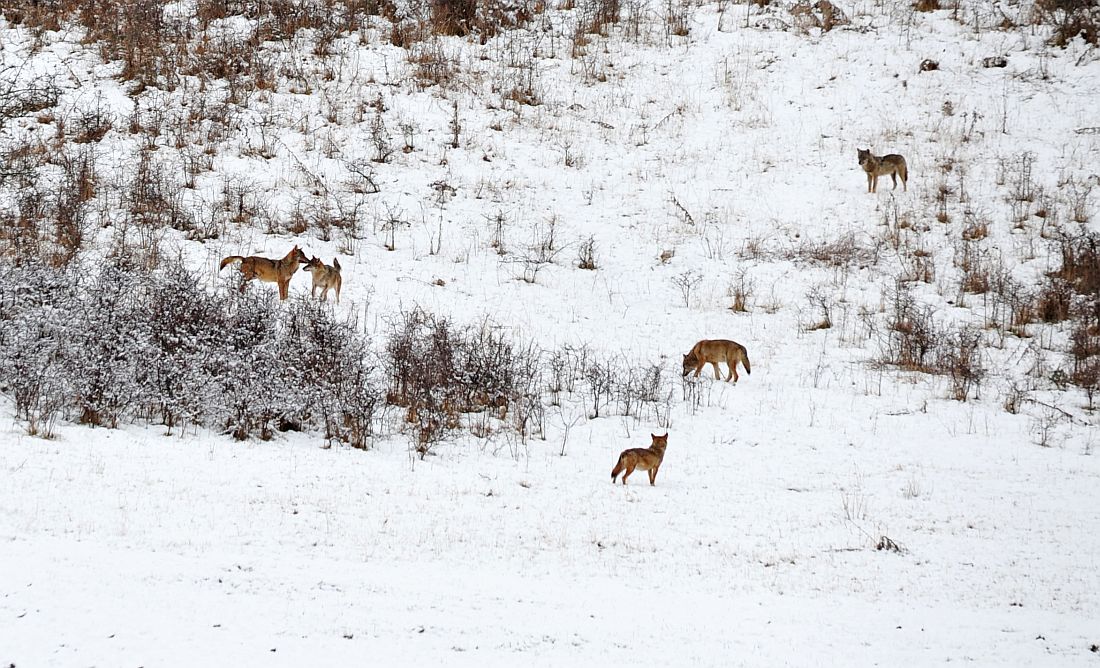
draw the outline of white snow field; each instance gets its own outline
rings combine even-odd
[[[506,424],[452,431],[422,459],[397,407],[382,415],[368,450],[330,443],[314,430],[240,442],[215,430],[129,420],[117,429],[93,428],[62,418],[52,439],[31,436],[6,395],[0,425],[0,665],[7,666],[697,666],[1091,666],[1100,663],[1100,420],[1084,391],[1051,376],[1068,363],[1070,326],[1053,322],[1001,328],[988,296],[962,289],[970,257],[1033,289],[1061,262],[1051,227],[1097,232],[1100,152],[1100,53],[1078,37],[1064,49],[1045,45],[1047,27],[1027,22],[1031,4],[964,2],[956,20],[950,8],[921,14],[898,2],[837,2],[851,22],[828,31],[796,27],[789,3],[623,2],[621,22],[578,39],[579,2],[552,2],[526,26],[488,39],[441,37],[426,43],[455,68],[442,83],[431,83],[378,16],[316,56],[310,32],[267,44],[275,81],[234,106],[231,132],[202,144],[195,129],[153,137],[128,129],[132,118],[183,117],[204,99],[225,101],[226,82],[187,74],[173,90],[135,89],[72,22],[38,33],[0,13],[0,65],[19,82],[49,73],[62,91],[54,120],[30,113],[3,124],[5,136],[54,137],[59,121],[98,109],[114,123],[95,145],[101,200],[89,249],[108,249],[118,235],[111,208],[142,154],[169,174],[181,209],[219,232],[205,236],[164,229],[156,241],[163,255],[182,255],[212,294],[236,286],[217,262],[230,254],[283,256],[294,244],[344,268],[339,317],[354,317],[381,357],[391,318],[415,306],[463,324],[483,322],[546,350],[583,346],[621,365],[658,364],[675,379],[668,402],[638,419],[609,408],[596,418],[582,392],[547,399],[544,431],[523,438]],[[882,364],[899,277],[939,323],[977,327],[984,378],[957,400],[952,378]],[[680,384],[680,356],[702,338],[730,338],[746,345],[753,369],[735,384],[714,380],[710,369]],[[670,445],[654,487],[640,471],[624,486],[610,483],[617,454],[667,431]],[[856,161],[856,148],[905,155],[910,172],[906,190],[881,177],[873,195]],[[355,232],[292,229],[296,211],[330,211],[354,208],[363,222]],[[250,18],[214,20],[208,33],[246,31]],[[236,223],[226,211],[230,191],[256,215]],[[368,165],[377,194],[354,186],[354,165]],[[577,251],[591,237],[597,269],[580,269]],[[309,276],[301,273],[291,283],[292,299],[309,299]],[[386,163],[372,163],[378,135],[395,150]],[[198,155],[208,164],[186,185],[187,160]],[[195,15],[195,2],[166,5],[175,18]],[[669,33],[669,14],[682,15],[687,35]],[[1006,55],[1007,68],[984,68],[983,57]],[[0,205],[10,210],[15,194],[0,187]],[[1024,204],[1022,186],[1041,193]]]

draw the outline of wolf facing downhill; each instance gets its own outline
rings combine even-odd
[[[751,368],[747,352],[744,346],[732,340],[700,340],[693,347],[689,353],[683,356],[682,376],[686,376],[694,369],[694,377],[698,377],[704,365],[708,363],[712,365],[716,379],[721,379],[718,363],[726,363],[729,370],[726,381],[732,380],[736,383],[739,378],[736,368],[738,361],[742,363],[747,373],[751,374]]]
[[[877,183],[878,177],[887,175],[891,176],[893,184],[895,190],[899,176],[903,185],[903,190],[907,192],[907,165],[903,156],[896,154],[890,154],[882,156],[874,156],[871,151],[857,148],[858,163],[866,173],[868,182],[868,192],[873,193],[877,191]]]
[[[312,273],[312,283],[311,296],[316,296],[317,289],[321,287],[321,301],[327,301],[327,295],[330,289],[334,289],[336,303],[339,305],[342,283],[341,267],[336,257],[332,266],[325,265],[321,259],[314,257],[307,261],[303,270]]]
[[[278,284],[280,299],[285,301],[288,297],[290,279],[300,264],[309,260],[296,244],[293,249],[282,259],[276,260],[259,256],[251,256],[247,257],[236,255],[223,258],[219,267],[219,272],[232,262],[240,260],[240,270],[244,278],[239,289],[243,293],[248,281],[257,278],[264,282],[274,282]]]
[[[621,453],[617,462],[611,473],[613,484],[619,474],[623,472],[622,484],[625,485],[628,477],[637,468],[648,471],[649,478],[651,486],[655,484],[655,479],[667,447],[668,432],[661,436],[651,434],[652,441],[650,448],[634,448],[625,450]]]

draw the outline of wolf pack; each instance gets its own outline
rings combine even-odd
[[[312,277],[311,297],[316,298],[319,288],[321,292],[320,300],[326,301],[329,290],[333,291],[338,305],[342,283],[341,267],[336,257],[330,267],[317,257],[308,257],[297,245],[281,259],[252,256],[231,255],[221,259],[219,271],[237,261],[242,277],[240,292],[244,291],[249,281],[253,279],[277,284],[281,301],[288,298],[290,281],[301,265]],[[751,374],[751,367],[746,348],[731,339],[705,339],[697,342],[682,359],[682,378],[693,371],[696,379],[707,364],[711,365],[716,380],[721,380],[719,363],[727,366],[726,382],[738,382],[737,365],[741,365],[747,374]],[[622,451],[610,474],[613,484],[622,474],[621,483],[626,486],[628,477],[637,469],[648,472],[650,486],[655,485],[656,477],[662,463],[668,440],[668,432],[662,435],[651,434],[651,445],[647,448],[632,448]],[[890,176],[895,190],[899,179],[907,192],[908,169],[904,157],[897,154],[875,155],[868,149],[857,149],[858,164],[866,174],[868,193],[876,193],[878,177]]]

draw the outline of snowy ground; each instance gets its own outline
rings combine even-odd
[[[269,444],[236,444],[209,438],[165,438],[138,428],[114,432],[69,427],[55,443],[15,436],[0,453],[4,589],[0,604],[4,658],[18,665],[190,665],[203,656],[224,664],[445,663],[812,665],[928,664],[968,659],[982,665],[1087,665],[1098,610],[1097,554],[1089,542],[1100,524],[1093,497],[1100,469],[1077,448],[1043,449],[969,421],[969,411],[946,410],[919,435],[896,427],[906,416],[821,415],[812,427],[803,417],[751,410],[731,418],[732,408],[711,410],[710,425],[736,420],[734,433],[722,437],[714,426],[674,428],[658,485],[611,486],[607,474],[616,450],[642,438],[625,439],[618,425],[591,424],[574,431],[565,457],[547,447],[533,447],[516,459],[467,446],[411,466],[403,448],[384,445],[367,453],[322,449],[296,438]],[[748,405],[767,394],[767,376],[737,388],[737,402]],[[886,534],[906,552],[875,551],[870,544]]]
[[[165,437],[161,426],[129,425],[116,431],[62,425],[55,440],[36,439],[8,420],[0,434],[0,665],[517,665],[925,665],[967,661],[976,665],[1094,665],[1100,636],[1100,472],[1098,423],[1079,394],[1032,381],[1035,400],[1015,415],[1004,411],[1005,392],[1038,364],[1034,341],[989,333],[986,380],[977,399],[952,401],[946,380],[873,366],[890,287],[914,246],[930,251],[937,276],[913,289],[945,319],[982,321],[978,298],[960,295],[955,257],[968,209],[991,222],[986,245],[1020,281],[1033,280],[1052,268],[1037,219],[1013,226],[1002,164],[1030,150],[1037,182],[1062,205],[1067,179],[1084,184],[1100,165],[1100,136],[1076,130],[1100,125],[1100,61],[1077,64],[1084,47],[1050,51],[1025,31],[974,30],[947,17],[857,2],[849,10],[857,29],[807,35],[744,27],[744,6],[698,8],[687,39],[596,40],[584,59],[571,59],[567,42],[503,37],[484,47],[446,41],[465,55],[462,93],[414,90],[399,50],[378,41],[345,45],[343,103],[348,111],[384,87],[391,128],[415,121],[417,148],[376,171],[381,193],[358,197],[376,219],[360,239],[276,236],[232,223],[218,239],[199,243],[167,232],[163,246],[184,253],[218,291],[217,261],[227,253],[282,255],[293,242],[344,267],[343,313],[360,313],[365,331],[381,337],[388,316],[415,305],[471,323],[484,317],[548,348],[569,343],[675,367],[698,338],[733,338],[747,346],[754,369],[735,386],[703,379],[697,403],[674,396],[667,458],[654,488],[638,473],[625,488],[608,480],[616,455],[667,427],[617,416],[589,420],[576,397],[550,409],[547,439],[459,436],[422,461],[409,456],[407,436],[390,432],[366,452],[321,448],[317,435],[280,435],[272,442],[238,442],[200,430]],[[314,187],[309,172],[334,185],[346,177],[334,155],[366,154],[366,121],[332,123],[320,112],[323,98],[281,91],[256,100],[242,118],[273,116],[280,133],[272,160],[225,148],[186,197],[195,210],[211,211],[225,182],[246,176],[254,195],[283,217]],[[125,118],[134,102],[78,42],[60,36],[34,53],[37,68],[65,67],[73,109],[102,95]],[[883,243],[873,265],[833,267],[799,260],[800,248],[849,235],[868,248],[891,236],[890,216],[913,220],[904,248]],[[906,154],[912,171],[908,190],[867,195],[855,148]],[[529,53],[536,40],[539,106],[506,106],[493,88],[509,78],[508,49]],[[553,219],[562,252],[528,284],[522,259]],[[969,205],[952,200],[950,223],[936,222],[933,195],[944,181],[969,193]],[[731,313],[728,290],[743,272],[753,288],[748,313]],[[27,35],[0,22],[6,63],[30,49]],[[99,145],[106,155],[128,156],[141,140],[114,130]],[[593,236],[600,269],[575,268],[576,245]],[[454,99],[466,132],[460,149],[445,148]],[[832,305],[833,328],[808,331],[820,318],[813,290]],[[379,221],[397,209],[403,218],[390,251]],[[981,57],[1008,53],[1009,68],[982,69]],[[456,189],[441,205],[431,185],[441,180]],[[248,126],[230,140],[244,147],[260,135]],[[917,62],[937,58],[940,71],[917,74]],[[180,152],[165,144],[156,157],[170,165]],[[1066,333],[1047,328],[1037,339],[1062,342]],[[290,291],[309,292],[304,273]],[[876,550],[885,537],[901,550]],[[50,131],[29,119],[27,132]]]

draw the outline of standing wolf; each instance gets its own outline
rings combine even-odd
[[[314,257],[305,264],[303,270],[312,273],[312,283],[311,296],[316,296],[317,289],[321,287],[321,301],[327,301],[327,295],[330,289],[334,289],[336,303],[339,305],[342,283],[341,267],[336,257],[332,266],[325,265],[321,259]]]
[[[727,364],[729,372],[725,381],[729,382],[731,378],[735,383],[739,378],[736,368],[738,361],[742,363],[747,373],[751,374],[751,368],[746,348],[735,341],[727,340],[700,340],[693,347],[689,353],[683,356],[682,376],[686,376],[694,369],[694,377],[698,377],[703,366],[708,363],[712,365],[716,379],[721,379],[718,363],[722,362]]]
[[[257,278],[264,282],[274,282],[278,284],[280,299],[285,301],[288,297],[289,285],[290,280],[300,263],[308,262],[308,259],[296,244],[293,249],[282,259],[275,260],[259,256],[250,256],[246,257],[237,255],[225,257],[220,263],[219,271],[232,262],[240,260],[240,270],[243,276],[243,281],[239,290],[243,292],[248,281]]]
[[[868,182],[868,192],[874,193],[877,189],[877,183],[878,177],[887,175],[891,176],[893,184],[895,190],[899,176],[903,184],[903,190],[907,191],[907,165],[903,156],[896,154],[890,154],[882,156],[875,156],[869,150],[857,149],[858,163],[866,173]]]
[[[611,473],[613,484],[620,472],[623,472],[622,482],[625,486],[628,476],[637,468],[648,471],[650,484],[654,486],[656,476],[663,459],[667,444],[668,432],[662,436],[651,434],[652,442],[650,448],[636,448],[624,450],[620,455],[618,460]]]

